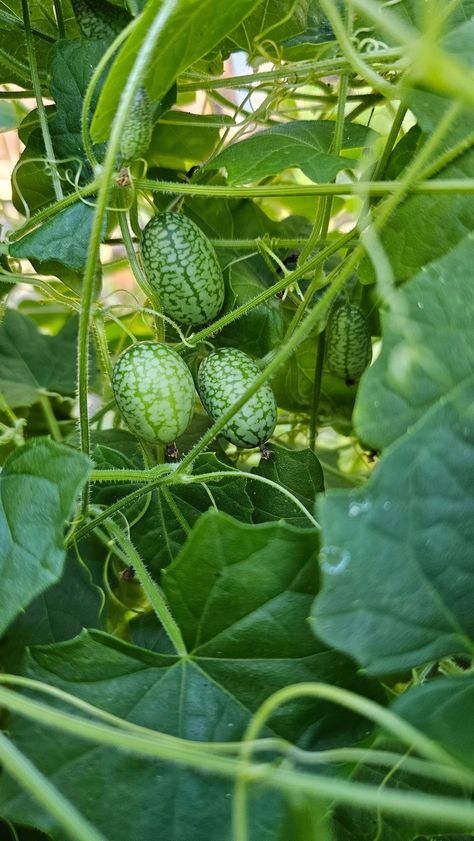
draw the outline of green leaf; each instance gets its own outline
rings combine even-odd
[[[82,181],[92,176],[90,165],[86,163],[81,131],[81,121],[83,101],[93,70],[103,55],[104,45],[101,40],[88,40],[80,38],[69,41],[59,41],[54,46],[49,67],[51,77],[50,88],[57,107],[55,115],[51,122],[51,134],[56,156],[61,159],[70,159],[75,171],[82,165]],[[91,104],[91,113],[98,102],[101,84],[97,84]],[[99,161],[103,155],[104,147],[95,147],[94,152]]]
[[[310,513],[314,515],[316,495],[324,491],[324,481],[322,469],[317,458],[311,450],[291,450],[278,445],[271,444],[271,457],[267,460],[261,458],[259,465],[252,473],[274,481],[278,485],[292,492]],[[263,483],[248,481],[248,492],[254,507],[253,523],[283,519],[292,525],[304,528],[310,526],[309,521],[295,505],[283,494]]]
[[[261,357],[283,342],[285,326],[280,300],[275,297],[265,303],[253,308],[243,317],[232,323],[219,332],[215,342],[217,346],[242,348],[252,356]],[[262,292],[267,286],[276,281],[260,256],[233,263],[229,254],[230,265],[228,271],[229,277],[227,288],[226,300],[222,314],[230,312]]]
[[[457,677],[443,677],[410,689],[399,697],[391,706],[392,711],[403,718],[430,738],[438,745],[443,748],[468,769],[474,769],[474,729],[466,724],[473,721],[474,713],[474,676],[471,672]]]
[[[230,781],[208,774],[204,775],[173,765],[100,747],[50,730],[38,728],[18,720],[13,726],[16,743],[94,825],[115,841],[130,841],[138,831],[140,841],[156,841],[157,826],[167,841],[189,841],[189,826],[193,828],[193,841],[230,841]],[[161,731],[200,741],[224,741],[241,737],[248,720],[246,709],[192,663],[182,665],[173,657],[161,655],[130,646],[105,634],[84,632],[75,641],[33,650],[26,658],[25,674],[69,692],[125,719]],[[56,841],[63,841],[64,835],[40,809],[4,775],[0,780],[0,812],[6,817],[47,830]],[[123,797],[124,786],[133,793],[133,810],[128,799]],[[261,841],[275,841],[274,832],[264,832]],[[174,702],[179,695],[182,701],[179,705]]]
[[[38,127],[30,132],[25,140],[26,146],[16,163],[12,175],[12,193],[13,203],[17,211],[26,217],[27,208],[32,213],[55,200],[54,188],[51,177],[51,173],[45,161],[45,152],[41,129]]]
[[[13,310],[7,310],[0,326],[0,390],[11,407],[30,406],[39,400],[42,393],[46,392],[67,396],[74,396],[76,383],[76,361],[77,317],[69,318],[62,329],[54,336],[41,333],[32,319]]]
[[[409,279],[427,264],[448,253],[474,228],[474,204],[469,194],[460,192],[429,195],[411,195],[394,212],[381,234],[381,241],[391,264],[394,276],[398,282]],[[452,104],[452,100],[424,91],[413,91],[410,96],[409,102],[423,131],[425,140],[438,124]],[[474,36],[474,21],[469,21],[449,34],[442,44],[455,58],[468,61],[470,68],[474,67],[472,44]],[[435,175],[433,181],[474,178],[474,150],[471,143],[465,152]],[[442,154],[474,131],[474,118],[472,110],[463,110],[453,123],[435,156]],[[361,279],[366,282],[374,282],[373,266],[366,261],[361,266]]]
[[[41,261],[55,261],[80,272],[84,268],[87,258],[91,229],[95,211],[94,207],[79,201],[78,203],[66,208],[47,220],[39,227],[12,243],[10,247],[10,256]],[[102,235],[105,235],[106,224],[104,220]],[[70,237],[73,230],[74,236]]]
[[[0,10],[3,13],[0,18],[0,62],[2,83],[12,83],[23,87],[31,85],[31,73],[28,65],[26,41],[24,30],[22,6],[21,0],[9,0],[9,3],[1,3]],[[31,28],[38,31],[32,33],[35,55],[39,73],[46,79],[46,72],[49,53],[53,39],[57,37],[57,30],[48,9],[42,4],[35,2],[29,5]],[[36,32],[45,34],[47,38],[40,37]]]
[[[340,170],[354,167],[355,160],[330,153],[336,122],[320,120],[316,121],[296,120],[289,123],[276,125],[270,128],[229,146],[204,166],[208,169],[226,168],[230,184],[243,184],[258,180],[266,176],[274,175],[290,167],[298,167],[314,182],[331,181]],[[370,145],[375,134],[362,125],[348,123],[344,129],[342,148],[347,149]]]
[[[71,512],[78,493],[86,478],[89,470],[89,462],[82,454],[45,439],[37,439],[16,450],[6,461],[0,477],[0,576],[3,584],[0,593],[0,632],[4,630],[22,609],[26,608],[33,599],[61,578],[65,554],[63,531]]]
[[[187,171],[193,166],[201,163],[210,156],[219,138],[219,129],[225,122],[222,118],[214,115],[203,116],[179,111],[173,111],[166,114],[155,127],[149,149],[146,156],[149,166],[165,167]]]
[[[10,626],[1,642],[0,655],[2,666],[5,670],[16,670],[24,648],[30,645],[42,645],[73,638],[85,627],[97,627],[100,621],[99,617],[103,601],[103,596],[100,590],[92,584],[90,573],[87,568],[71,553],[65,563],[63,575],[56,584],[36,598]]]
[[[295,353],[281,366],[272,379],[272,387],[276,397],[278,406],[283,409],[296,412],[308,410],[311,406],[317,351],[317,336],[311,336],[306,341],[302,342]],[[328,370],[323,370],[319,408],[320,416],[326,423],[344,427],[345,431],[350,431],[352,426],[351,421],[353,407],[357,389],[356,385],[347,384],[340,378],[332,374]]]
[[[229,476],[229,478],[206,482],[210,495],[200,483],[170,487],[154,492],[147,509],[137,525],[132,528],[132,538],[140,552],[157,576],[160,572],[160,568],[172,562],[185,542],[192,527],[212,505],[212,499],[219,509],[245,522],[251,522],[252,507],[246,487],[246,479]],[[225,470],[226,466],[220,462],[213,454],[206,454],[196,461],[193,472],[197,474]],[[128,485],[127,492],[131,491]]]
[[[121,49],[112,67],[100,96],[91,127],[93,137],[96,141],[106,139],[118,103],[120,94],[126,82],[147,33],[158,15],[162,15],[163,24],[155,45],[153,58],[150,62],[145,84],[152,99],[160,100],[169,89],[178,75],[204,55],[255,8],[261,0],[237,0],[216,12],[214,0],[177,0],[165,4],[160,0],[150,0],[133,31]]]
[[[474,238],[470,236],[444,257],[433,264],[396,292],[390,310],[382,316],[383,345],[381,355],[362,378],[355,411],[355,424],[359,437],[366,443],[377,449],[388,445],[402,435],[441,399],[447,396],[471,375],[474,365],[474,344],[472,340],[472,313],[474,305],[474,291],[470,276],[474,258]]]
[[[474,379],[472,375],[454,389],[449,397],[439,401],[409,432],[388,449],[365,488],[352,492],[333,492],[320,502],[320,518],[325,541],[320,554],[324,586],[313,607],[313,625],[315,632],[329,643],[351,655],[371,673],[390,673],[411,668],[450,654],[473,654],[474,622],[472,609],[474,586],[471,559],[474,535]]]
[[[282,524],[243,525],[222,514],[210,513],[200,519],[182,553],[165,575],[164,590],[191,652],[181,662],[178,657],[131,646],[100,632],[85,633],[71,642],[32,649],[25,659],[25,674],[60,688],[131,721],[168,733],[203,742],[240,740],[252,712],[274,690],[297,680],[320,680],[339,683],[373,694],[373,689],[346,659],[326,648],[312,637],[306,618],[317,583],[315,556],[317,541],[314,531],[296,529]],[[231,840],[229,782],[208,774],[204,776],[178,766],[108,750],[56,732],[16,719],[9,723],[9,733],[19,747],[92,822],[116,841],[129,841],[138,831],[140,841],[155,841],[157,825],[166,841],[189,841],[189,826],[192,819],[193,841],[227,841]],[[368,732],[365,723],[329,704],[314,700],[287,705],[273,715],[268,726],[288,738],[305,737],[307,745],[331,745],[359,741]],[[51,821],[4,776],[0,792],[1,815],[49,830],[58,841],[61,836],[51,830]],[[256,824],[251,810],[251,822],[259,841],[276,841],[280,829],[278,801],[259,800]],[[123,790],[134,791],[133,811]],[[120,787],[110,783],[120,779]]]
[[[269,48],[268,39],[275,44],[306,29],[308,22],[309,8],[312,0],[272,0],[273,2],[260,4],[256,10],[238,27],[230,34],[222,46],[225,51],[245,50],[251,53],[258,50],[258,43],[263,41],[267,49]]]

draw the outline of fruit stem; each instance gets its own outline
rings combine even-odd
[[[47,160],[51,169],[51,176],[55,195],[57,200],[63,199],[63,193],[59,176],[56,164],[55,156],[42,95],[34,44],[32,36],[28,0],[22,0],[22,8],[28,59],[30,67],[32,85],[34,90],[38,114]]]

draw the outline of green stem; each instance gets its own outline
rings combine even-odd
[[[94,172],[97,163],[94,154],[89,134],[89,115],[91,110],[94,93],[97,85],[108,64],[120,45],[128,36],[136,24],[138,18],[131,21],[118,35],[113,42],[107,49],[94,69],[90,79],[88,85],[83,102],[81,116],[81,132],[82,140],[86,156]]]
[[[384,174],[390,155],[397,140],[401,129],[402,124],[408,109],[404,102],[401,100],[394,119],[391,126],[390,131],[383,149],[382,154],[374,169],[374,180],[382,178]]]
[[[417,31],[401,22],[400,16],[393,15],[389,10],[385,10],[383,15],[380,14],[380,6],[370,0],[353,0],[353,5],[373,20],[380,29],[385,31],[404,44],[406,58],[409,63],[412,80],[415,84],[423,83],[427,85],[429,89],[434,90],[442,94],[451,96],[471,108],[474,106],[474,75],[466,65],[462,64],[442,49],[429,33],[423,38]]]
[[[431,761],[410,757],[409,752],[402,754],[392,751],[379,750],[372,747],[368,748],[338,748],[319,751],[308,751],[292,745],[286,748],[285,754],[297,762],[309,765],[336,764],[344,763],[370,765],[392,768],[396,765],[403,765],[403,770],[429,779],[434,779],[443,783],[448,782],[454,786],[473,786],[473,773],[460,768],[451,768],[444,764],[435,763]],[[258,746],[262,740],[257,740],[252,743]]]
[[[112,411],[116,406],[115,401],[116,400],[112,399],[106,403],[100,408],[97,411],[94,415],[90,417],[89,421],[91,425],[102,419],[107,412]]]
[[[18,17],[0,9],[0,23],[2,21],[8,25],[14,26],[24,32],[24,22]],[[55,43],[55,39],[51,36],[33,27],[30,27],[32,34],[52,44]],[[22,93],[20,92],[12,92],[15,93]]]
[[[62,442],[62,436],[60,428],[51,405],[50,397],[45,393],[41,393],[39,396],[39,401],[53,440],[59,443]]]
[[[90,451],[90,439],[87,402],[88,390],[88,358],[89,336],[94,278],[102,231],[102,226],[105,215],[112,182],[113,173],[124,127],[136,93],[152,57],[155,44],[163,27],[176,4],[176,0],[165,0],[144,38],[122,93],[112,125],[106,154],[102,167],[95,214],[93,219],[82,289],[81,308],[79,321],[78,362],[79,421],[81,449],[87,455]],[[83,115],[83,134],[88,135],[87,122],[90,104],[84,102]],[[83,496],[83,510],[87,511],[88,499],[88,487],[86,486]],[[92,88],[92,79],[87,92]],[[128,26],[121,34],[128,31]]]
[[[93,470],[90,475],[91,482],[105,482],[109,481],[121,484],[128,481],[132,482],[153,483],[158,477],[171,472],[172,465],[168,464],[160,464],[149,469],[141,470],[136,469],[102,470]]]
[[[249,767],[252,750],[246,747],[246,741],[253,742],[275,711],[285,704],[304,697],[325,700],[344,707],[370,720],[408,746],[410,751],[414,751],[432,761],[457,770],[459,765],[450,754],[410,724],[387,709],[368,699],[342,688],[320,683],[302,683],[283,688],[267,698],[251,719],[243,738],[241,755],[242,761],[241,771],[236,781],[233,802],[233,825],[234,837],[242,841],[247,841],[246,809],[247,787],[248,781],[253,778],[253,769]]]
[[[58,32],[60,40],[65,38],[65,28],[62,8],[61,4],[61,0],[53,0],[54,4],[55,13],[58,26]]]
[[[157,341],[164,341],[165,337],[165,328],[157,292],[154,291],[150,285],[136,253],[132,237],[125,214],[126,213],[119,213],[119,219],[123,242],[131,268],[137,283],[149,300],[152,302],[154,310],[158,315],[155,319],[155,333]]]
[[[205,474],[199,474],[184,476],[178,472],[169,477],[170,484],[174,484],[176,481],[187,484],[204,482],[219,479],[236,477],[259,482],[268,485],[278,492],[286,496],[297,507],[316,529],[320,530],[320,525],[306,508],[294,494],[285,487],[267,478],[248,472],[233,469],[224,471],[215,471]],[[174,481],[173,476],[178,476],[178,479]]]
[[[105,837],[75,809],[75,808],[59,791],[4,734],[0,732],[0,760],[5,770],[21,787],[28,794],[37,802],[39,806],[52,816],[65,833],[75,841],[108,841]]]
[[[150,286],[143,270],[139,262],[135,249],[134,244],[126,216],[124,212],[119,212],[119,221],[122,237],[122,239],[133,274],[137,283],[144,293],[149,299],[153,300],[153,291]]]
[[[160,732],[119,717],[57,687],[46,683],[22,676],[0,673],[0,683],[28,689],[51,697],[84,713],[85,717],[95,719],[113,725],[117,729],[135,732],[158,744],[166,744],[173,746],[182,747],[186,745],[186,739]],[[253,745],[253,749],[257,751],[280,751],[285,753],[289,751],[293,753],[296,749],[298,755],[306,753],[295,748],[291,744],[280,738],[263,738]],[[203,742],[193,741],[193,744],[198,745],[210,752],[229,754],[236,754],[241,749],[238,742]]]
[[[274,184],[263,184],[255,187],[241,186],[228,186],[160,181],[148,179],[138,179],[134,182],[139,189],[166,194],[185,194],[218,198],[228,198],[232,199],[295,196],[350,196],[362,194],[381,197],[397,192],[399,181],[350,182],[346,183],[310,184],[301,185],[297,184],[284,185]],[[447,179],[436,181],[423,181],[412,185],[411,192],[418,194],[458,193],[466,193],[470,194],[474,192],[474,179]]]
[[[352,71],[352,63],[345,58],[326,59],[318,62],[308,61],[292,64],[286,64],[271,71],[253,72],[251,77],[245,75],[214,79],[203,78],[198,81],[182,82],[178,86],[178,92],[184,92],[230,88],[234,87],[242,89],[248,87],[250,83],[266,81],[273,81],[277,79],[285,80],[290,84],[309,79],[323,78],[329,75]],[[367,65],[384,66],[385,62],[391,62],[403,56],[403,51],[399,48],[390,48],[364,57]]]
[[[187,650],[180,629],[173,618],[165,599],[159,587],[153,580],[135,547],[113,520],[109,519],[104,524],[116,542],[116,546],[121,552],[121,556],[127,566],[133,566],[137,577],[158,619],[166,632],[178,655],[182,657],[187,657]]]
[[[103,376],[110,387],[112,377],[112,366],[108,347],[108,343],[102,315],[101,313],[97,313],[93,319],[91,324],[93,337],[100,369]],[[91,417],[90,422],[93,422]]]
[[[11,241],[16,241],[31,230],[43,224],[45,221],[59,213],[63,210],[79,201],[81,197],[86,197],[96,192],[98,185],[98,181],[94,181],[84,187],[76,189],[74,193],[69,194],[60,200],[40,211],[31,217],[19,228],[10,237]]]
[[[324,318],[332,302],[339,293],[359,263],[364,253],[364,247],[362,242],[343,263],[330,286],[306,318],[302,321],[289,339],[275,355],[273,359],[235,403],[214,423],[176,468],[180,472],[186,472],[198,455],[207,447],[234,415],[292,354],[297,347]],[[372,234],[377,233],[385,224],[394,210],[407,194],[455,118],[459,112],[461,105],[455,103],[444,116],[429,139],[408,168],[403,178],[397,185],[397,192],[386,199],[377,207],[377,218],[372,224]],[[75,540],[79,539],[86,535],[92,528],[108,516],[139,498],[153,487],[153,482],[144,488],[140,488],[111,506],[75,533]],[[305,273],[305,266],[283,279],[283,282]],[[157,478],[156,485],[160,484],[163,479]]]
[[[320,4],[333,29],[342,52],[343,52],[350,67],[353,73],[354,68],[365,81],[374,88],[382,93],[389,99],[396,95],[396,89],[374,70],[371,67],[361,56],[355,48],[347,33],[345,24],[338,11],[337,6],[332,0],[320,0]]]
[[[0,99],[11,100],[19,99],[24,98],[30,98],[34,97],[34,90],[28,90],[24,90],[6,91],[0,91]]]
[[[471,148],[474,144],[474,132],[471,132],[452,147],[438,157],[424,169],[421,176],[423,180],[431,178]]]
[[[253,308],[270,299],[300,279],[323,263],[326,259],[350,242],[357,234],[358,230],[354,229],[329,245],[318,254],[271,286],[266,289],[250,300],[215,321],[208,327],[191,336],[187,341],[195,345],[207,338],[214,332],[222,329],[228,324],[245,315]]]
[[[369,720],[379,727],[405,744],[409,749],[430,761],[444,765],[455,770],[465,771],[462,764],[433,740],[389,709],[378,704],[370,699],[340,687],[318,682],[310,683],[302,682],[279,690],[266,699],[251,719],[242,741],[254,741],[273,713],[282,706],[296,699],[309,698],[324,700],[345,708]]]
[[[25,31],[25,36],[27,52],[31,75],[31,80],[34,91],[38,113],[47,160],[51,168],[51,173],[54,191],[57,200],[63,199],[63,194],[59,176],[56,165],[54,151],[49,130],[45,108],[43,102],[41,87],[38,71],[34,42],[32,36],[29,11],[28,0],[22,0],[22,8]]]
[[[317,429],[321,388],[323,366],[325,350],[325,330],[319,334],[315,365],[314,380],[312,390],[312,394],[310,416],[309,441],[309,448],[314,452],[316,447]]]
[[[15,57],[11,55],[4,48],[0,48],[0,66],[5,66],[9,69],[13,70],[15,74],[23,79],[24,84],[31,84],[32,80],[30,67],[26,65]],[[46,78],[44,74],[38,73],[39,80],[46,82]]]
[[[319,774],[315,775],[281,766],[259,762],[245,772],[255,785],[263,784],[286,794],[302,792],[316,798],[328,798],[332,801],[370,811],[379,807],[389,814],[406,814],[418,818],[470,831],[474,821],[474,807],[463,799],[389,789],[379,789],[370,785]],[[213,754],[207,748],[190,741],[176,739],[173,744],[155,741],[142,734],[120,731],[115,727],[66,713],[56,707],[52,708],[0,686],[0,704],[18,715],[24,716],[37,723],[88,741],[94,744],[104,745],[141,756],[146,756],[216,774],[233,780],[242,769],[242,761],[232,757]],[[87,841],[95,841],[90,834]]]
[[[262,238],[242,239],[217,239],[209,238],[215,249],[238,250],[256,250]],[[306,238],[282,238],[274,237],[267,240],[271,249],[295,249],[304,246],[306,242]],[[122,238],[107,237],[104,241],[106,244],[115,245],[122,244],[123,240]],[[117,260],[112,263],[105,264],[107,266],[115,266],[120,269],[120,261]],[[132,237],[132,243],[136,243],[138,240]]]

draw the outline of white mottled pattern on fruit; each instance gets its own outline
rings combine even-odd
[[[156,216],[144,227],[141,244],[143,263],[150,285],[156,292],[165,313],[181,323],[193,325],[202,324],[214,318],[222,307],[224,299],[224,283],[221,269],[213,246],[198,226],[182,213],[167,212]]]
[[[356,304],[345,304],[334,310],[328,322],[326,346],[326,359],[328,368],[338,376],[348,379],[358,378],[363,372],[371,360],[372,352],[371,339],[366,319],[363,311]]]
[[[201,364],[198,375],[198,386],[201,399],[206,410],[214,420],[218,420],[248,388],[260,373],[254,361],[241,350],[230,348],[221,348],[209,355]],[[264,384],[223,428],[222,433],[227,439],[239,447],[254,447],[267,440],[271,435],[275,427],[277,415],[276,401],[272,389],[268,384]]]
[[[174,350],[163,344],[150,341],[135,344],[126,349],[119,358],[113,370],[112,381],[114,395],[119,409],[125,421],[133,433],[147,442],[167,444],[173,441],[187,429],[192,417],[194,408],[195,390],[191,373],[182,359]]]

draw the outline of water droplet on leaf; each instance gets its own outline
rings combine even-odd
[[[320,557],[320,565],[323,571],[330,575],[338,575],[345,571],[350,563],[351,557],[348,551],[337,546],[325,546],[321,548]]]

